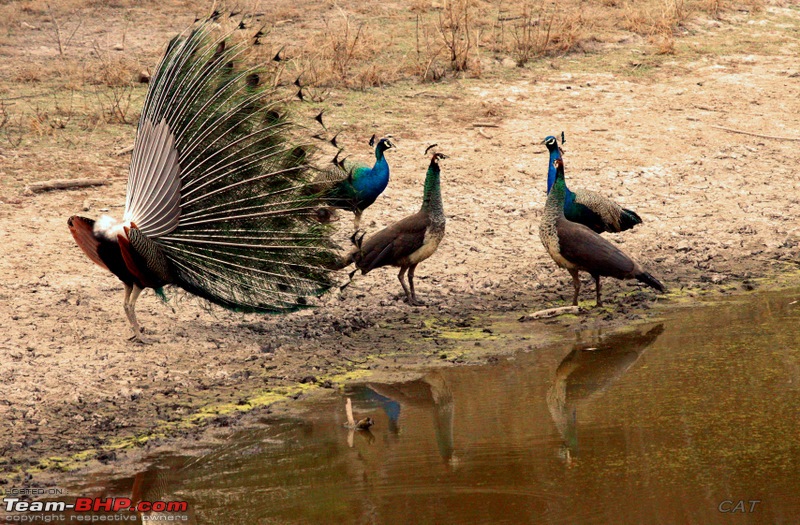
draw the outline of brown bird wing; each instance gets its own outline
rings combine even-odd
[[[74,216],[69,218],[68,223],[69,228],[72,235],[78,245],[87,256],[92,261],[103,268],[110,271],[108,266],[104,263],[99,254],[100,242],[94,235],[93,231],[94,221],[80,216]]]
[[[557,220],[556,225],[559,241],[559,252],[568,261],[593,275],[609,276],[621,279],[634,277],[637,265],[632,259],[610,242],[582,224],[572,222],[562,217]]]
[[[422,247],[429,222],[428,214],[421,211],[393,224],[373,235],[364,242],[357,264],[364,274],[377,267],[396,264]]]

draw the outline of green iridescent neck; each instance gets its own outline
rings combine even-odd
[[[567,191],[565,182],[563,166],[559,166],[556,171],[555,180],[549,193],[546,202],[545,208],[553,210],[563,214],[563,209]]]
[[[422,210],[436,214],[443,214],[443,210],[440,183],[440,168],[437,162],[431,160],[426,176],[424,188]]]

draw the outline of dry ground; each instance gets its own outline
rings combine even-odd
[[[205,306],[190,298],[173,297],[174,312],[149,292],[138,303],[139,318],[159,342],[145,347],[129,343],[120,282],[87,261],[66,230],[67,216],[123,213],[127,159],[112,152],[133,142],[133,125],[86,123],[86,112],[103,119],[100,94],[77,89],[72,107],[62,87],[53,96],[46,85],[19,81],[20,75],[59,64],[51,36],[41,29],[18,30],[5,36],[0,91],[10,117],[25,118],[26,135],[4,128],[0,146],[0,412],[3,427],[0,447],[6,481],[38,466],[70,467],[73,459],[114,459],[110,448],[186,430],[193,422],[227,424],[227,414],[305,392],[315,384],[328,387],[360,370],[478,359],[457,346],[464,340],[479,339],[491,313],[520,312],[565,304],[572,297],[569,276],[555,267],[538,241],[538,222],[545,196],[546,149],[539,144],[544,136],[565,130],[568,185],[598,190],[641,214],[645,224],[611,238],[642,261],[673,293],[663,298],[632,284],[606,283],[608,306],[562,323],[608,325],[646,316],[650,305],[684,304],[687,297],[749,290],[767,280],[797,286],[800,201],[797,142],[728,132],[718,126],[764,135],[800,139],[800,8],[774,5],[757,14],[731,12],[721,20],[692,20],[671,54],[655,55],[645,40],[635,35],[585,54],[548,58],[517,69],[499,59],[485,61],[481,78],[449,79],[437,84],[402,83],[361,92],[332,88],[325,102],[330,126],[342,130],[353,158],[370,159],[366,140],[373,132],[395,134],[399,148],[391,154],[392,184],[364,217],[371,230],[414,211],[420,205],[427,143],[436,142],[451,156],[442,170],[448,236],[437,254],[418,268],[418,292],[431,306],[412,310],[400,300],[395,270],[380,270],[358,279],[344,292],[327,295],[317,309],[282,317],[240,316]],[[137,63],[152,64],[167,39],[195,17],[185,5],[153,10],[147,29],[132,25],[110,8],[104,17],[85,21],[69,46],[89,52],[92,41],[125,42],[125,52]],[[112,180],[106,187],[28,195],[22,189],[31,181],[66,177],[103,177]],[[552,325],[530,326],[533,345],[547,338]],[[130,97],[136,105],[145,89],[136,88]],[[594,297],[587,280],[584,299]]]

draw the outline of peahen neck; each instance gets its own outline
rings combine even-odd
[[[557,169],[553,166],[550,166],[554,173],[554,180],[546,201],[544,214],[548,218],[556,219],[559,215],[563,216],[564,212],[564,205],[567,193],[567,189],[565,183],[563,165]]]
[[[431,161],[426,174],[423,197],[422,211],[430,214],[435,218],[444,218],[443,206],[442,201],[440,183],[440,167],[436,161]]]

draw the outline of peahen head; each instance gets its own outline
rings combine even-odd
[[[432,152],[431,161],[431,166],[435,166],[438,167],[440,160],[446,159],[449,157],[437,150],[438,144],[433,144],[428,146],[425,151],[425,156]]]
[[[556,158],[552,164],[554,169],[556,173],[556,180],[564,181],[564,164],[562,158]]]

